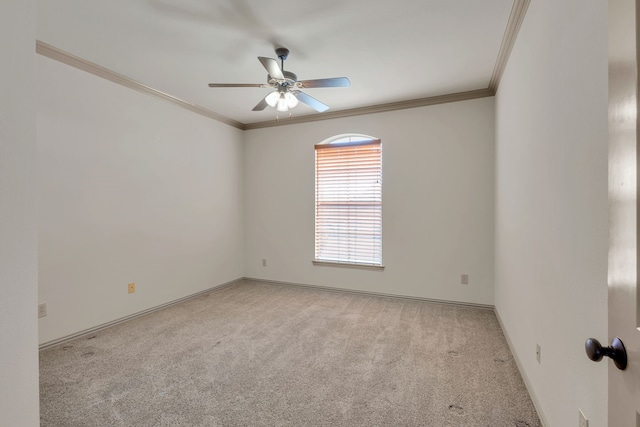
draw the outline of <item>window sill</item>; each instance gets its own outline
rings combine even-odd
[[[359,263],[349,263],[330,261],[326,261],[314,259],[312,262],[314,266],[339,267],[349,268],[364,269],[380,271],[384,270],[384,265],[365,264]]]

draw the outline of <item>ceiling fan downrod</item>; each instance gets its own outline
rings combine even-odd
[[[281,61],[281,70],[285,71],[284,70],[284,60],[286,60],[287,59],[290,52],[287,48],[281,47],[275,49],[275,52],[277,56]]]
[[[282,65],[277,64],[277,59],[259,56],[258,59],[267,72],[267,82],[262,84],[230,83],[209,83],[209,88],[250,87],[269,88],[276,89],[267,95],[254,107],[252,111],[262,111],[267,107],[274,107],[282,113],[295,107],[300,101],[318,112],[325,112],[329,106],[300,90],[303,89],[316,88],[349,87],[351,83],[347,77],[342,77],[306,80],[298,80],[296,74],[284,70],[284,63],[290,52],[287,48],[279,47],[274,50]]]

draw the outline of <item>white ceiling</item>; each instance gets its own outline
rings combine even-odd
[[[263,88],[208,88],[207,83],[266,83],[266,73],[257,56],[275,57],[274,45],[289,47],[291,53],[284,66],[301,80],[345,76],[351,78],[351,88],[327,88],[305,89],[308,94],[331,106],[329,112],[487,88],[493,72],[514,0],[396,0],[392,1],[348,0],[297,1],[261,0],[39,0],[37,39],[59,49],[112,70],[157,90],[244,123],[267,121],[275,119],[275,109],[269,108],[259,113],[250,110],[271,90]],[[292,113],[297,117],[318,113],[301,103]]]

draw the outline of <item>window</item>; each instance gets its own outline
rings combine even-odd
[[[382,266],[382,186],[381,141],[370,137],[356,136],[348,136],[315,146],[316,167],[315,210],[315,254],[316,262],[340,263],[363,266]]]

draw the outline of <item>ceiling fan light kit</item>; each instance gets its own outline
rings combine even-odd
[[[285,48],[277,48],[275,52],[281,63],[272,58],[257,57],[267,72],[267,84],[244,84],[210,83],[208,87],[255,87],[272,88],[276,90],[266,95],[253,109],[253,111],[261,111],[270,106],[280,112],[286,112],[296,107],[300,101],[319,112],[326,111],[330,107],[299,89],[306,88],[341,87],[350,87],[349,79],[344,77],[308,80],[299,81],[294,73],[284,70],[284,61],[288,58],[289,50]]]
[[[275,107],[279,112],[285,112],[296,107],[299,102],[295,95],[291,92],[284,92],[274,91],[267,95],[265,98],[266,103],[271,107]]]

